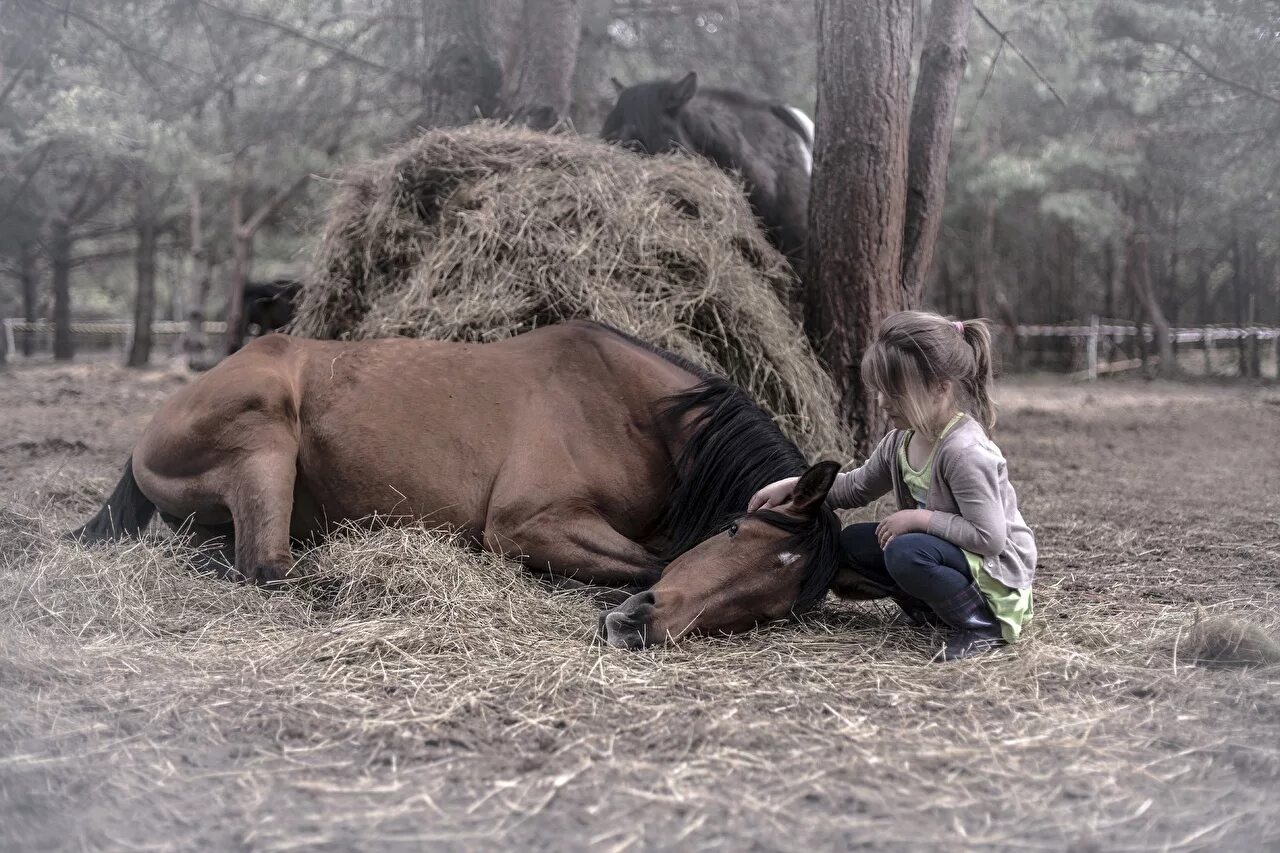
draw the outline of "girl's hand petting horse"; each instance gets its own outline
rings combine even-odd
[[[754,512],[764,509],[772,509],[785,503],[790,497],[800,477],[790,477],[772,483],[759,490],[750,500],[748,506],[748,512]]]
[[[882,550],[888,547],[889,543],[897,536],[913,532],[926,532],[933,512],[928,510],[914,509],[897,511],[879,523],[876,529],[876,537]]]

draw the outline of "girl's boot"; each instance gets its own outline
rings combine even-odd
[[[1001,629],[976,584],[971,584],[951,598],[933,605],[934,610],[942,621],[954,629],[954,633],[947,639],[941,658],[948,661],[968,658],[991,650],[1003,644]]]

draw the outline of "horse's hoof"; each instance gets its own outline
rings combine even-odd
[[[292,583],[295,579],[291,571],[292,566],[286,567],[264,565],[258,567],[251,577],[257,585],[270,589],[279,589]]]

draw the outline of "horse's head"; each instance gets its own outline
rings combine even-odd
[[[809,605],[825,594],[837,565],[839,522],[823,502],[839,469],[835,462],[823,462],[810,468],[799,481],[789,501],[773,510],[748,514],[671,562],[652,589],[632,596],[621,605],[601,617],[600,636],[611,646],[634,649],[678,639],[691,633],[732,633],[747,630],[760,623],[783,618],[797,608]]]
[[[606,141],[617,143],[642,153],[655,154],[690,148],[689,143],[680,121],[680,113],[697,91],[697,76],[691,72],[678,81],[656,81],[625,87],[615,79],[613,83],[619,89],[617,102],[605,120],[601,134]]]

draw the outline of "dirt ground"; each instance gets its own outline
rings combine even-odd
[[[936,637],[889,625],[887,608],[830,601],[800,622],[638,654],[592,647],[593,605],[539,588],[493,560],[454,558],[448,583],[389,598],[336,604],[310,592],[265,593],[192,575],[169,536],[88,553],[52,538],[88,515],[113,484],[132,443],[159,401],[189,378],[179,370],[132,371],[100,363],[24,365],[0,373],[0,849],[484,849],[819,849],[1280,850],[1280,667],[1210,665],[1204,628],[1223,616],[1273,642],[1280,620],[1280,388],[1115,381],[1088,386],[1024,378],[1003,383],[998,438],[1041,550],[1035,626],[1015,650],[953,665],[927,662]],[[340,572],[428,565],[421,533],[357,536],[315,557]]]

